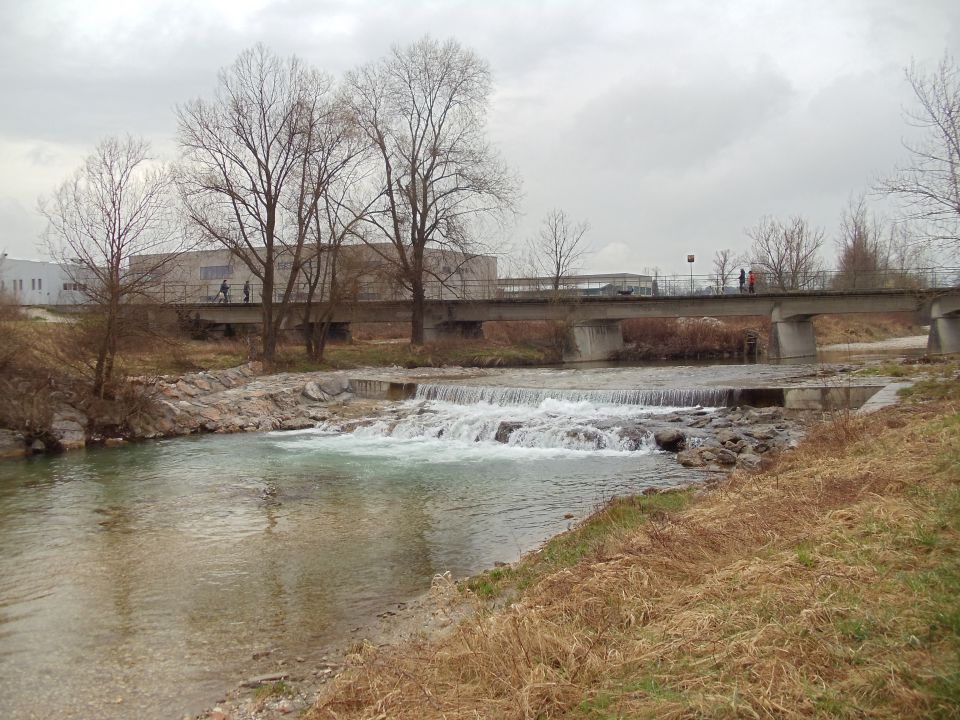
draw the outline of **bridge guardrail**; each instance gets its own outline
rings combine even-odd
[[[626,280],[580,282],[573,278],[562,282],[557,289],[522,278],[472,281],[462,281],[455,284],[427,283],[426,294],[428,300],[557,299],[568,300],[580,297],[651,296],[688,296],[728,294],[739,294],[736,276],[722,285],[714,275],[657,275],[639,285],[628,285]],[[960,268],[934,268],[915,268],[893,271],[848,272],[822,271],[779,277],[769,273],[756,273],[755,293],[774,292],[778,293],[843,290],[910,289],[960,287]],[[147,292],[162,303],[210,303],[224,301],[219,292],[220,282],[176,283],[160,282]],[[409,300],[408,292],[380,283],[360,283],[350,287],[343,297],[346,302]],[[243,283],[230,283],[227,301],[232,304],[243,303]],[[309,296],[307,283],[300,283],[293,288],[291,300],[303,303]],[[259,303],[262,298],[262,287],[257,283],[250,283],[250,302]],[[274,301],[281,301],[284,288],[274,292]],[[324,302],[326,297],[315,297],[315,302]]]

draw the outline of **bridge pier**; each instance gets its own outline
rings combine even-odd
[[[568,338],[568,347],[563,354],[563,360],[569,362],[577,362],[609,360],[618,351],[624,347],[621,324],[620,320],[593,320],[574,324],[570,328]]]
[[[928,353],[934,355],[960,353],[960,298],[954,297],[936,299],[930,306],[930,329],[928,339]]]
[[[782,317],[777,307],[771,315],[771,325],[768,349],[768,360],[797,360],[812,359],[816,357],[817,351],[815,333],[812,319],[808,316],[802,316]]]
[[[473,339],[483,338],[482,321],[444,321],[424,327],[424,342],[434,342],[446,340]]]

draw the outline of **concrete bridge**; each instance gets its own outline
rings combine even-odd
[[[768,357],[779,360],[815,358],[816,346],[812,317],[823,314],[918,312],[930,322],[928,349],[931,354],[960,353],[960,288],[915,290],[869,290],[774,293],[736,295],[664,297],[593,297],[570,299],[513,299],[430,301],[425,302],[425,337],[429,342],[447,338],[482,337],[482,322],[493,321],[555,320],[568,324],[570,335],[568,360],[601,360],[623,347],[620,321],[632,318],[653,318],[769,316],[771,325]],[[345,304],[334,311],[333,326],[341,332],[349,332],[349,323],[410,321],[410,301],[370,301]],[[208,324],[256,324],[261,320],[259,304],[190,304],[179,306],[181,312]],[[296,325],[304,321],[304,306],[294,303],[291,322]]]

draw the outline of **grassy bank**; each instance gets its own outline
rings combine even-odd
[[[917,389],[908,404],[867,417],[843,415],[815,430],[802,445],[761,475],[736,474],[712,492],[619,501],[577,531],[559,538],[515,567],[496,570],[470,582],[473,591],[505,607],[482,601],[479,613],[446,639],[385,650],[367,648],[355,657],[356,664],[306,716],[310,718],[453,718],[888,717],[958,717],[960,699],[960,378],[952,365]]]

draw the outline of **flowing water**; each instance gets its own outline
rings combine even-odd
[[[566,512],[581,518],[612,495],[699,479],[642,438],[623,439],[617,428],[672,408],[640,406],[641,397],[494,393],[479,387],[457,393],[425,385],[420,396],[342,432],[335,424],[300,432],[187,438],[0,465],[0,715],[4,718],[179,718],[212,702],[255,670],[254,655],[270,649],[277,656],[311,658],[379,613],[425,591],[435,573],[472,574],[499,561],[511,561],[569,525]]]

